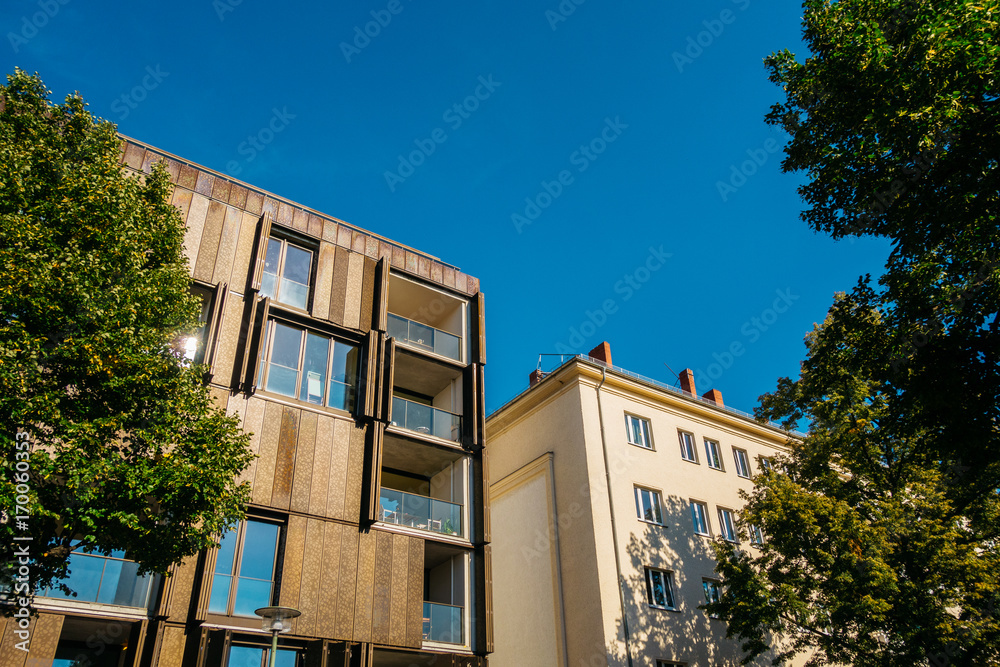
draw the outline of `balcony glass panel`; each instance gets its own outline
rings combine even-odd
[[[112,558],[97,554],[75,553],[70,557],[69,569],[70,573],[65,583],[78,594],[75,598],[56,589],[44,589],[38,594],[48,597],[135,607],[146,607],[153,580],[153,575],[138,576],[138,564],[122,558],[124,552],[113,552]]]
[[[388,317],[388,335],[411,347],[435,353],[441,356],[458,361],[461,361],[461,337],[390,313]]]
[[[423,609],[423,641],[429,641],[456,644],[464,644],[462,619],[463,611],[462,607],[438,603],[424,602]]]
[[[458,504],[386,488],[382,488],[380,494],[381,518],[383,522],[408,526],[441,534],[463,536],[462,519],[462,506]]]
[[[461,416],[439,409],[397,397],[393,397],[392,410],[392,424],[414,431],[431,435],[458,443],[461,436]]]

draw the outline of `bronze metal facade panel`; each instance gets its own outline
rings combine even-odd
[[[179,209],[182,221],[186,221],[187,216],[189,212],[191,203],[192,195],[191,191],[179,188],[175,188],[171,197],[171,204]]]
[[[433,282],[439,283],[443,283],[443,265],[437,262],[432,262],[430,269],[430,277]]]
[[[23,667],[25,662],[26,654],[20,650],[16,648],[16,644],[22,641],[14,632],[18,629],[16,619],[0,617],[0,624],[3,624],[3,636],[0,642],[0,667]]]
[[[271,505],[286,510],[290,508],[291,492],[299,430],[299,420],[302,411],[297,409],[285,406],[282,411],[281,424],[275,461],[275,468],[271,499]]]
[[[173,576],[170,604],[169,618],[176,620],[185,620],[191,608],[191,604],[196,575],[198,555],[185,558],[177,567]]]
[[[363,267],[363,275],[359,316],[359,328],[366,333],[370,330],[373,317],[373,309],[374,293],[376,281],[375,279],[376,261],[369,257],[365,257]]]
[[[383,332],[387,331],[387,314],[389,271],[390,260],[383,258],[376,263],[374,273],[374,283],[372,291],[373,304],[372,309],[371,328]]]
[[[248,192],[246,188],[240,185],[233,183],[230,190],[229,199],[230,204],[240,209],[245,209],[246,207]]]
[[[301,608],[301,590],[303,563],[306,551],[307,519],[301,516],[289,515],[285,540],[284,555],[281,568],[281,576],[279,600],[279,605],[297,608],[304,613],[311,610]],[[291,633],[299,634],[299,621],[295,620]]]
[[[324,236],[324,219],[314,214],[310,213],[306,215],[308,220],[307,225],[307,232],[314,237],[320,238]]]
[[[393,560],[393,534],[381,531],[373,531],[368,535],[375,538],[376,543],[372,619],[372,641],[381,644],[389,644],[390,634],[390,624]]]
[[[353,233],[351,229],[344,225],[339,225],[337,240],[337,245],[347,249],[351,248]]]
[[[156,662],[156,667],[183,667],[183,662],[186,639],[184,627],[166,626],[162,627],[162,639],[159,643],[159,655],[153,658]]]
[[[293,511],[305,513],[309,513],[314,454],[316,446],[317,426],[319,414],[308,411],[302,411],[295,459],[290,508]]]
[[[449,267],[443,267],[443,285],[454,288],[455,286],[455,270]]]
[[[344,325],[344,317],[348,280],[350,251],[338,246],[335,253],[335,257],[329,315],[329,320],[340,325]]]
[[[348,465],[351,447],[351,433],[353,426],[350,422],[337,418],[334,422],[334,430],[329,467],[329,481],[327,503],[327,517],[344,519],[348,518],[345,505],[347,495]],[[354,521],[358,520],[355,515]]]
[[[229,394],[227,390],[217,387],[209,387],[209,393],[212,398],[215,405],[221,409],[225,410],[228,404]]]
[[[227,206],[219,201],[211,201],[208,209],[195,265],[194,279],[210,283],[212,280],[225,218]]]
[[[317,628],[319,615],[319,597],[322,580],[324,553],[324,521],[309,518],[306,523],[306,533],[304,557],[303,556],[298,609],[304,612],[298,621],[296,631],[299,635],[317,636]]]
[[[354,252],[360,255],[364,255],[367,241],[367,235],[356,230],[353,234],[351,249]]]
[[[139,145],[127,143],[125,147],[124,163],[131,168],[138,170],[142,165],[145,152],[145,148]]]
[[[333,448],[334,428],[335,419],[325,416],[318,416],[317,423],[311,478],[308,513],[319,516],[328,516],[327,505],[329,488],[331,452]]]
[[[405,256],[405,270],[412,273],[417,273],[417,258],[416,254],[410,251],[406,251]]]
[[[140,170],[146,174],[151,173],[155,164],[161,161],[167,162],[167,159],[151,151],[145,151]]]
[[[318,265],[316,275],[313,301],[312,306],[312,316],[326,320],[330,320],[330,306],[336,249],[334,245],[326,242],[321,242],[319,252]]]
[[[430,278],[430,271],[431,261],[427,258],[422,256],[418,256],[417,261],[417,274],[424,278]]]
[[[222,178],[216,178],[212,192],[212,198],[223,202],[228,202],[230,190],[232,185],[231,182]]]
[[[456,272],[456,284],[455,282],[456,289],[467,293],[468,289],[468,276],[461,272]]]
[[[242,213],[240,220],[239,232],[229,284],[239,293],[244,293],[249,273],[258,224],[259,216],[248,213]]]
[[[293,219],[294,209],[289,204],[282,202],[275,202],[277,206],[277,209],[274,217],[277,222],[287,227],[293,227]]]
[[[252,191],[248,191],[246,203],[246,211],[258,217],[262,213],[264,197],[262,193]]]
[[[374,237],[368,236],[366,239],[365,255],[370,258],[375,259],[379,257],[379,240]]]
[[[404,646],[407,642],[407,604],[409,541],[413,538],[403,535],[396,534],[392,536],[393,542],[391,573],[390,629],[388,643],[397,646]]]
[[[319,593],[315,631],[315,636],[345,638],[337,634],[336,622],[338,610],[338,589],[340,574],[341,537],[344,530],[350,529],[336,522],[322,522],[324,529],[323,556],[321,560],[322,568],[321,578],[318,583]]]
[[[237,366],[237,355],[244,308],[244,302],[231,294],[227,301],[222,326],[216,343],[218,350],[215,356],[215,381],[228,387],[231,383],[231,378]]]
[[[322,224],[322,240],[336,245],[338,232],[338,224],[330,220],[321,220]]]
[[[371,533],[360,533],[357,575],[357,584],[354,631],[353,637],[356,641],[367,642],[372,641],[372,621],[376,552],[376,533]]]
[[[64,619],[63,615],[47,614],[40,614],[33,622],[30,645],[25,665],[29,667],[36,665],[51,665],[55,655]],[[14,652],[24,654],[16,649]]]
[[[194,190],[198,193],[211,198],[215,177],[207,172],[199,171],[197,177],[196,184]]]
[[[275,465],[282,422],[283,405],[265,401],[266,405],[261,433],[259,456],[252,491],[252,502],[265,505],[270,504],[274,479]]]
[[[193,167],[189,165],[182,165],[181,171],[178,180],[177,185],[186,189],[193,191],[195,188],[198,176],[198,171]]]
[[[392,258],[391,262],[393,267],[401,269],[405,268],[405,251],[401,248],[397,247],[393,247],[393,251]]]
[[[309,214],[301,208],[292,208],[292,220],[291,225],[294,229],[305,232],[308,228],[308,222]],[[280,214],[280,207],[279,212]]]
[[[409,537],[408,552],[408,573],[406,595],[406,646],[417,648],[421,647],[423,631],[424,569],[424,547],[423,540]]]
[[[345,500],[344,518],[349,521],[355,522],[359,521],[361,513],[361,494],[362,478],[364,471],[365,447],[365,429],[360,427],[352,427],[350,437],[350,449],[348,465]]]
[[[262,213],[270,215],[272,219],[276,218],[278,210],[278,202],[274,199],[265,195],[263,200],[262,209]]]
[[[391,264],[393,249],[392,245],[384,241],[379,240],[379,258],[388,258],[388,263]]]
[[[231,403],[234,401],[245,402],[246,406],[243,424],[243,429],[251,434],[249,446],[255,457],[245,472],[240,476],[239,481],[250,481],[252,485],[256,472],[257,465],[259,460],[257,456],[260,450],[261,434],[266,402],[257,398],[244,399],[241,395],[237,395],[232,398]]]
[[[335,636],[339,638],[352,638],[354,634],[354,624],[357,578],[359,546],[359,534],[357,530],[349,526],[344,526],[342,532],[340,559],[340,568]]]
[[[234,207],[227,207],[225,220],[219,246],[215,268],[211,282],[217,284],[230,281],[232,273],[232,268],[241,226],[242,212]],[[232,284],[239,285],[242,290],[243,281]]]
[[[209,199],[201,194],[193,193],[191,204],[187,217],[184,245],[185,254],[190,260],[190,269],[193,273],[196,264],[193,260],[197,254],[209,206]]]
[[[361,298],[364,274],[365,259],[364,254],[350,253],[348,263],[347,288],[345,298],[345,305],[343,326],[355,329],[360,329],[360,318]]]

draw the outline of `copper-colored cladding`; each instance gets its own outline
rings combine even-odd
[[[199,171],[194,190],[199,193],[207,197],[211,196],[214,184],[214,176],[203,171]]]
[[[298,444],[294,461],[294,475],[291,488],[291,499],[289,509],[295,512],[308,513],[312,479],[313,461],[316,445],[317,430],[319,414],[309,411],[302,411],[298,440]]]
[[[407,587],[406,593],[407,607],[406,614],[407,646],[419,647],[422,641],[423,595],[424,546],[420,540],[412,539],[409,545]]]
[[[326,522],[315,519],[308,519],[306,526],[305,546],[302,562],[298,601],[292,606],[304,612],[302,616],[297,619],[296,632],[301,635],[312,636],[317,636],[317,626],[321,613],[319,609],[320,593],[320,587],[322,579],[324,556],[324,527]]]
[[[284,409],[279,403],[267,402],[266,404],[261,436],[259,456],[257,460],[257,468],[252,487],[252,502],[261,505],[269,505],[271,500],[278,445],[282,422],[281,416]]]
[[[322,522],[324,530],[323,542],[320,552],[322,554],[320,579],[312,583],[318,586],[318,596],[316,606],[316,622],[313,632],[313,636],[336,637],[336,620],[340,571],[339,560],[336,556],[341,553],[341,533],[348,528],[342,524],[334,522]]]
[[[374,292],[376,284],[376,260],[366,257],[364,260],[362,286],[359,315],[359,323],[358,328],[362,331],[367,333],[371,328],[374,297]]]
[[[345,525],[342,535],[340,558],[340,571],[337,601],[337,621],[335,636],[339,638],[354,638],[355,604],[358,580],[359,554],[359,543],[361,534]]]
[[[158,654],[159,660],[156,667],[183,667],[184,654],[186,646],[186,637],[185,628],[181,626],[163,625],[161,627],[162,636],[158,638],[159,649]]]
[[[202,233],[201,241],[198,249],[197,260],[194,264],[194,279],[209,283],[213,276],[226,214],[227,205],[213,200],[209,205]]]
[[[41,614],[36,618],[30,619],[28,629],[30,638],[29,651],[25,652],[14,646],[22,640],[14,633],[19,627],[17,619],[0,617],[0,634],[4,638],[0,642],[0,667],[21,667],[25,665],[50,664],[54,658],[64,617],[60,615]]]
[[[219,242],[215,264],[210,281],[216,283],[228,283],[231,279],[233,263],[237,247],[243,213],[236,207],[228,206],[226,212],[223,229]],[[199,262],[201,257],[199,253]]]
[[[389,643],[392,581],[393,545],[393,534],[384,532],[373,533],[376,538],[375,567],[374,574],[374,591],[372,615],[372,641],[381,644]]]
[[[343,325],[351,329],[360,329],[360,313],[359,306],[361,300],[364,276],[364,267],[367,260],[364,256],[356,253],[350,253],[348,259],[348,268]]]
[[[407,593],[409,544],[414,538],[396,534],[392,536],[391,582],[390,621],[389,637],[386,643],[398,646],[407,645]]]
[[[301,586],[303,561],[307,548],[306,541],[308,520],[303,516],[289,515],[285,538],[284,558],[281,563],[281,575],[280,592],[278,604],[282,606],[297,608],[301,611],[306,611],[299,607],[301,595]],[[292,633],[299,634],[298,626],[301,616],[293,621]]]
[[[190,556],[177,566],[174,572],[170,599],[169,620],[184,621],[187,617],[191,604],[197,572],[198,556]]]
[[[335,255],[329,313],[329,320],[339,325],[344,325],[344,315],[347,291],[350,252],[342,247],[337,247]]]
[[[292,479],[296,456],[296,448],[299,432],[299,418],[302,411],[289,407],[285,407],[282,413],[277,452],[275,459],[275,471],[270,506],[287,510],[290,506]]]

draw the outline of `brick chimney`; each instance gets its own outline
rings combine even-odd
[[[529,376],[529,388],[534,386],[543,379],[544,373],[539,369],[535,369]]]
[[[681,372],[679,376],[681,388],[683,391],[693,396],[697,396],[695,385],[694,373],[691,369],[687,368]]]
[[[703,398],[709,401],[714,403],[720,407],[724,405],[722,395],[720,391],[716,389],[711,389],[702,395]]]
[[[589,352],[588,356],[608,366],[612,366],[612,357],[609,342],[604,341]]]

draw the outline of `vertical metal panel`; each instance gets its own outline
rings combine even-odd
[[[194,616],[195,620],[204,621],[208,611],[208,607],[210,602],[212,578],[214,573],[217,560],[218,548],[211,548],[204,551],[204,555],[199,572],[196,576],[196,580],[198,583],[198,594],[196,611]]]
[[[327,638],[308,642],[306,648],[304,662],[304,667],[333,667],[334,663],[329,660],[330,647]]]
[[[480,451],[482,471],[482,516],[483,530],[482,541],[486,543],[491,542],[491,507],[489,482],[490,478],[489,469],[489,450],[485,448]]]
[[[289,509],[299,428],[299,421],[302,410],[286,406],[282,411],[281,424],[275,461],[274,478],[271,497],[271,506],[283,509]]]
[[[344,316],[347,291],[349,267],[349,259],[352,253],[344,248],[338,247],[335,253],[335,259],[331,293],[329,320],[339,325],[344,325]]]
[[[206,349],[205,363],[208,367],[208,382],[214,377],[221,337],[223,322],[226,311],[226,303],[228,295],[228,284],[223,282],[216,285],[212,299],[209,319],[207,325],[208,329],[205,343]],[[225,368],[222,374],[225,378]]]
[[[391,413],[394,378],[395,349],[396,345],[394,337],[387,339],[383,338],[383,357],[382,361],[380,391],[381,391],[380,404],[376,413],[376,418],[388,423],[391,421]]]
[[[494,649],[493,604],[493,585],[492,562],[492,553],[490,545],[483,545],[483,552],[485,576],[484,583],[484,594],[482,598],[482,604],[485,608],[485,646],[482,650],[487,653],[491,653]]]
[[[406,646],[406,628],[408,579],[409,537],[397,534],[393,538],[391,585],[390,630],[388,644],[399,646]]]
[[[376,261],[369,257],[365,257],[363,265],[363,276],[359,315],[359,323],[358,328],[367,333],[372,328],[374,295],[375,285],[375,275]]]
[[[472,300],[471,334],[472,350],[472,362],[486,365],[485,321],[485,301],[483,292],[478,292]]]
[[[349,639],[338,635],[336,622],[338,611],[338,593],[340,574],[340,560],[342,532],[351,529],[336,522],[323,522],[324,532],[322,567],[321,579],[318,583],[319,591],[315,635],[330,638]]]
[[[125,658],[122,664],[127,667],[139,667],[143,664],[143,658],[147,642],[147,638],[150,632],[151,624],[150,619],[143,619],[132,624],[128,637],[126,641]]]
[[[171,576],[167,577],[161,577],[161,582],[159,596],[155,609],[155,615],[164,618],[168,617],[170,612],[172,592],[176,577],[178,566],[175,564],[169,567],[168,571]]]
[[[40,614],[33,622],[30,645],[26,665],[40,665],[51,664],[55,656],[64,619],[64,615],[48,614]],[[23,655],[19,650],[14,652]]]
[[[372,617],[372,632],[371,641],[380,644],[388,644],[390,637],[392,580],[393,568],[393,534],[380,531],[373,531],[370,535],[375,537],[376,544]]]
[[[471,364],[464,369],[462,386],[463,390],[462,446],[468,449],[474,449],[478,443],[477,427],[478,423],[478,395],[481,390],[479,383],[479,377],[476,372],[477,364]]]
[[[351,658],[350,646],[347,642],[330,645],[327,667],[350,667],[350,656]]]
[[[284,556],[281,562],[281,580],[279,598],[279,605],[297,608],[304,612],[308,611],[301,608],[301,588],[303,565],[306,548],[306,540],[307,518],[293,515],[289,516],[285,539]],[[293,621],[292,634],[300,634],[299,627],[301,619]]]
[[[408,572],[406,598],[407,609],[406,616],[406,646],[420,649],[422,645],[423,627],[424,574],[424,547],[423,540],[415,538],[408,538]]]
[[[371,328],[383,332],[387,332],[387,314],[389,275],[390,262],[386,257],[382,257],[375,265],[373,293],[372,318]]]
[[[258,398],[243,399],[240,395],[231,397],[231,401],[245,401],[246,408],[242,423],[242,429],[250,434],[249,450],[255,455],[248,467],[237,479],[238,482],[248,481],[253,482],[255,475],[258,461],[265,408],[267,402]]]
[[[375,416],[375,407],[378,396],[378,387],[380,372],[380,342],[382,334],[376,331],[369,331],[362,346],[361,352],[362,360],[360,375],[361,383],[360,391],[361,415],[371,418]]]
[[[326,242],[321,242],[319,252],[312,307],[312,316],[326,320],[330,319],[330,305],[336,250],[335,246]]]
[[[243,378],[242,387],[245,394],[252,395],[256,389],[261,357],[264,353],[263,344],[263,338],[269,312],[270,298],[266,298],[253,301],[249,321],[252,328],[248,334],[243,363]]]
[[[344,526],[341,537],[340,568],[338,592],[336,628],[336,637],[351,638],[354,633],[354,625],[359,549],[359,535],[358,531],[349,526]]]
[[[186,643],[186,637],[183,627],[173,626],[164,626],[162,630],[162,636],[159,641],[159,650],[154,663],[155,667],[183,667],[184,654]]]
[[[359,551],[357,567],[357,585],[354,628],[353,637],[356,641],[365,642],[372,642],[372,616],[375,570],[376,535],[372,533],[361,533],[359,543]]]
[[[228,283],[231,278],[233,264],[236,253],[243,212],[237,208],[231,206],[227,209],[216,262],[211,282],[216,283],[224,282]]]
[[[191,611],[193,591],[197,569],[198,556],[194,555],[183,560],[178,566],[175,572],[173,586],[170,599],[170,610],[169,617],[174,620],[186,621]]]
[[[488,509],[488,483],[485,476],[484,457],[485,449],[471,457],[472,471],[472,514],[475,518],[473,523],[472,540],[474,544],[481,544],[489,541]]]
[[[329,484],[327,494],[327,516],[332,518],[347,519],[349,513],[353,512],[353,518],[356,522],[357,509],[353,508],[349,511],[346,505],[349,470],[349,463],[353,425],[346,420],[336,419],[334,423],[334,434],[329,462]]]
[[[208,210],[201,238],[197,252],[197,261],[192,261],[195,264],[193,278],[206,282],[211,282],[214,274],[214,270],[226,215],[227,205],[217,201],[211,201]]]
[[[485,447],[486,443],[486,428],[485,423],[486,417],[485,394],[485,369],[481,364],[475,365],[477,381],[477,392],[475,397],[476,407],[475,418],[477,423],[475,444],[479,447]]]
[[[259,216],[244,211],[240,217],[239,233],[231,273],[227,280],[236,290],[244,294],[251,281],[250,277],[254,263],[254,253],[259,223]]]
[[[361,491],[364,468],[366,443],[365,428],[355,426],[351,428],[349,457],[345,493],[345,504],[344,513],[347,520],[354,522],[359,522],[362,514],[361,501]]]
[[[364,464],[364,476],[362,481],[361,498],[361,516],[362,522],[373,523],[379,518],[382,457],[385,424],[381,422],[371,422],[366,429],[366,450]]]
[[[274,472],[282,421],[283,406],[276,403],[266,402],[261,432],[259,456],[257,460],[257,467],[252,487],[252,502],[264,505],[270,505],[274,479]]]
[[[360,329],[360,317],[365,259],[364,255],[350,252],[348,260],[348,270],[345,300],[344,320],[343,325],[349,328]]]
[[[229,652],[232,642],[232,630],[202,628],[202,640],[199,652],[197,667],[225,667],[229,659]]]
[[[291,497],[290,510],[299,512],[308,513],[310,502],[314,455],[316,446],[317,430],[319,415],[312,412],[302,411],[294,464],[294,472],[291,490]]]
[[[316,430],[310,485],[310,492],[307,513],[319,516],[328,516],[327,512],[330,474],[330,459],[333,446],[335,420],[327,416],[318,416]]]
[[[314,519],[309,519],[306,523],[305,549],[302,564],[298,609],[303,613],[297,622],[296,633],[300,635],[316,636],[319,616],[319,598],[322,576],[324,555],[324,522]]]
[[[184,254],[189,260],[189,272],[193,275],[196,259],[209,206],[209,198],[197,193],[192,193],[191,204],[185,221],[186,227],[184,242]]]
[[[270,235],[271,225],[272,220],[270,214],[264,213],[260,218],[257,227],[250,259],[250,269],[248,273],[248,279],[246,291],[248,293],[252,290],[259,290],[266,254],[267,241]]]
[[[213,351],[214,356],[213,367],[214,376],[219,384],[228,385],[231,389],[239,388],[242,374],[242,356],[237,360],[241,334],[246,335],[243,331],[244,323],[243,319],[246,304],[242,300],[227,297],[224,313],[220,315],[220,327]]]

